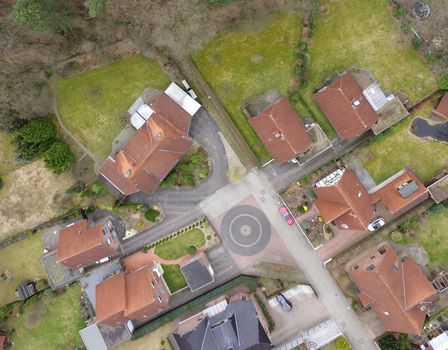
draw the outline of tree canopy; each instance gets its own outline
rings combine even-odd
[[[66,143],[59,141],[55,141],[44,153],[44,160],[47,166],[52,172],[56,174],[60,174],[65,171],[71,168],[74,163],[75,159],[69,148],[69,147]]]

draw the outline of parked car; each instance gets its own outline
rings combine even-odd
[[[292,309],[292,303],[282,294],[280,293],[276,295],[276,299],[282,307],[283,310],[287,311],[291,311]]]
[[[372,232],[377,230],[385,225],[385,220],[381,217],[376,217],[368,226],[368,230]]]
[[[292,225],[294,222],[294,218],[293,220],[292,216],[288,210],[285,206],[281,206],[279,210],[280,213],[284,219],[288,224],[288,225]]]

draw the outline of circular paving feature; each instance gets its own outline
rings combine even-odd
[[[262,211],[252,206],[246,205],[240,205],[229,210],[224,216],[221,226],[221,235],[229,249],[238,255],[249,256],[255,255],[261,252],[269,243],[271,235],[271,227],[269,221]]]

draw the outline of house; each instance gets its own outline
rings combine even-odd
[[[184,155],[192,144],[192,139],[188,136],[192,117],[201,106],[173,82],[164,93],[161,93],[151,105],[141,105],[131,117],[131,124],[138,129],[126,145],[115,154],[109,156],[100,168],[99,173],[122,194],[126,196],[141,191],[148,194],[153,193],[159,186],[162,181]]]
[[[0,331],[0,350],[3,350],[4,348],[7,344],[6,345],[7,339],[7,333],[1,330]]]
[[[249,119],[249,122],[275,161],[280,164],[290,161],[298,155],[307,151],[312,146],[312,139],[308,134],[305,126],[302,120],[296,113],[286,97],[281,97],[257,115]]]
[[[448,121],[448,92],[446,92],[439,103],[436,109],[433,109],[432,113],[437,116],[442,118]]]
[[[18,295],[20,300],[25,300],[29,298],[37,293],[36,284],[35,282],[31,281],[25,281],[19,285],[16,291]]]
[[[351,71],[347,71],[341,75],[336,79],[313,95],[314,100],[316,101],[322,111],[327,117],[342,140],[348,140],[359,136],[371,128],[378,120],[378,116],[376,110],[383,106],[388,101],[378,85],[373,84],[363,89]]]
[[[404,169],[374,188],[370,191],[372,204],[376,204],[381,201],[391,215],[395,217],[401,215],[425,200],[430,196],[425,186],[417,177],[411,169]]]
[[[423,350],[447,350],[448,348],[448,333],[439,327],[437,329],[432,331],[431,333],[436,333],[437,335],[436,336],[432,336],[426,343],[421,345],[420,348]]]
[[[366,190],[353,170],[341,168],[336,170],[317,182],[313,189],[317,197],[315,204],[320,214],[326,223],[334,222],[338,228],[352,230],[366,230],[370,222],[377,216],[381,216],[387,222],[401,215],[427,199],[429,195],[426,187],[417,177],[411,169],[405,169],[392,176],[382,183],[367,191]]]
[[[153,263],[144,265],[135,270],[128,270],[122,271],[104,280],[96,286],[96,322],[101,325],[119,326],[128,321],[133,320],[143,320],[153,316],[166,309],[168,305],[170,295],[163,279],[163,271],[159,264]]]
[[[374,207],[371,202],[370,196],[352,169],[338,169],[316,183],[313,189],[317,197],[314,203],[326,224],[334,221],[338,228],[356,230],[366,230],[374,214]]]
[[[399,257],[392,246],[388,244],[382,244],[366,256],[355,262],[350,268],[349,274],[359,291],[358,297],[363,306],[371,309],[375,312],[387,331],[417,335],[421,333],[426,315],[432,302],[437,299],[437,292],[421,271],[413,259],[408,257]]]
[[[179,322],[177,328],[174,333],[170,335],[170,339],[175,350],[226,350],[230,349],[237,350],[255,349],[260,350],[269,349],[273,348],[268,336],[259,319],[253,301],[242,295],[242,298],[230,300],[226,297],[217,300],[206,308],[198,313]]]
[[[93,264],[102,259],[116,254],[120,246],[120,244],[113,225],[109,217],[95,223],[91,220],[87,219],[80,220],[72,223],[60,230],[57,251],[57,257],[56,261],[71,269],[78,269]]]

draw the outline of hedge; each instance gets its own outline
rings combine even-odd
[[[257,282],[257,278],[249,276],[242,275],[216,288],[211,291],[196,298],[176,308],[141,326],[135,330],[130,340],[136,340],[149,333],[186,314],[202,307],[210,301],[242,285],[247,286],[252,292],[256,290]]]

